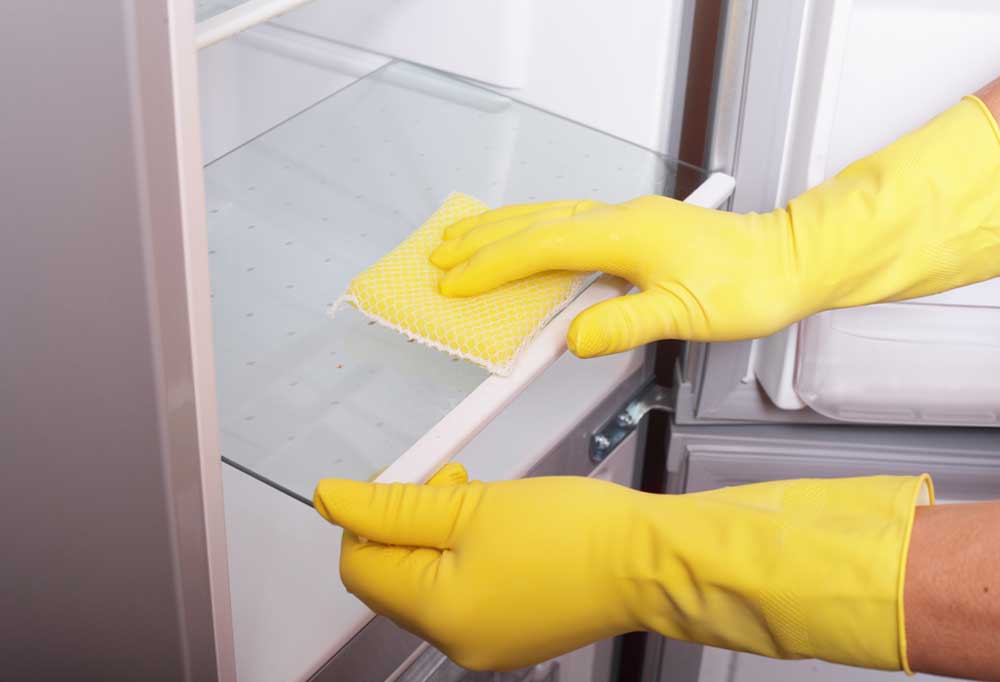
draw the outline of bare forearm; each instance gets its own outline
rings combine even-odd
[[[1000,78],[998,78],[975,93],[978,98],[983,101],[993,114],[996,119],[1000,122]]]
[[[908,561],[904,595],[905,621],[911,667],[916,671],[981,680],[1000,680],[1000,502],[919,507],[913,530]]]
[[[1000,501],[985,503],[924,507],[917,510],[911,541],[904,594],[905,623],[911,667],[916,671],[984,680],[1000,680]],[[1000,121],[1000,77],[974,93]]]

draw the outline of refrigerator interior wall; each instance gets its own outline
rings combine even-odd
[[[519,88],[523,83],[528,39],[530,34],[532,5],[528,0],[482,0],[473,4],[457,0],[412,0],[402,3],[391,0],[313,0],[272,19],[272,24],[285,26],[297,32],[356,46],[364,50],[446,70],[484,82]],[[230,34],[260,0],[196,0],[198,21],[210,33]],[[250,22],[259,22],[265,15],[257,15]]]
[[[690,35],[691,3],[681,0],[635,0],[626,7],[599,5],[584,9],[569,0],[533,4],[527,1],[470,3],[453,0],[426,0],[405,4],[317,0],[270,23],[257,27],[201,51],[202,102],[207,162],[386,62],[388,55],[478,80],[517,99],[651,149],[676,154]],[[201,14],[204,18],[241,3],[237,0],[202,0]]]
[[[200,50],[198,56],[203,154],[207,164],[388,63],[388,58],[268,24],[253,28],[224,41]]]
[[[297,10],[275,20],[276,24],[307,34],[357,47],[364,50],[424,65],[494,85],[519,88],[525,84],[535,8],[531,0],[479,0],[473,3],[457,0],[314,0]]]
[[[520,100],[619,137],[673,156],[677,155],[694,2],[687,0],[630,0],[624,3],[589,2],[581,3],[574,0],[548,0],[543,3],[534,3],[523,86],[508,93]]]

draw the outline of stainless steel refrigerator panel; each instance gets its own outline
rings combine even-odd
[[[731,485],[789,478],[931,473],[934,477],[939,500],[991,499],[1000,496],[1000,433],[987,429],[912,429],[897,427],[755,425],[749,426],[689,427],[677,426],[672,432],[668,458],[668,484],[670,492],[692,492]]]
[[[184,153],[196,145],[197,130],[186,126],[183,114],[190,102],[178,83],[194,78],[193,55],[183,56],[192,39],[193,7],[178,12],[168,27],[172,2],[153,0],[139,3],[7,3],[0,31],[0,81],[5,84],[0,114],[0,233],[0,439],[2,515],[0,676],[6,679],[95,679],[194,680],[233,679],[219,468],[210,427],[212,382],[203,380],[198,334],[207,333],[194,298],[208,266],[189,251],[200,215],[200,162]]]

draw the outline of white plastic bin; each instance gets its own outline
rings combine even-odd
[[[825,312],[800,324],[794,390],[805,403],[818,412],[835,419],[862,422],[987,426],[1000,426],[1000,279],[916,302],[885,304]]]

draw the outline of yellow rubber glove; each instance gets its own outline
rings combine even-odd
[[[646,494],[606,482],[578,477],[549,477],[500,482],[428,486],[323,480],[315,491],[315,507],[326,519],[345,528],[340,570],[345,586],[373,609],[434,644],[462,666],[473,669],[504,670],[530,665],[606,637],[634,630],[652,630],[671,637],[777,657],[812,657],[873,668],[906,668],[902,589],[915,502],[932,494],[927,477],[890,477],[772,482],[679,496]]]
[[[581,313],[569,330],[568,347],[582,357],[618,352],[658,339],[673,338],[703,341],[726,341],[764,336],[821,310],[928,295],[1000,275],[1000,137],[995,120],[980,100],[970,96],[923,127],[770,213],[740,215],[694,207],[665,197],[647,196],[613,206],[585,200],[504,207],[452,225],[430,260],[448,272],[439,285],[445,295],[470,296],[544,270],[604,271],[632,281],[642,292],[603,303]]]

